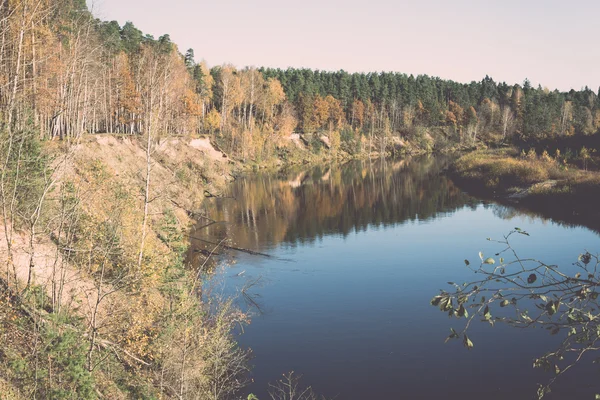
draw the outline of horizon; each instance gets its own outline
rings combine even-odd
[[[383,0],[375,0],[366,8],[355,2],[309,0],[301,5],[281,5],[273,0],[258,0],[254,5],[237,0],[192,3],[186,0],[173,0],[167,4],[154,0],[88,0],[88,5],[94,16],[103,20],[116,20],[122,26],[129,20],[140,30],[155,37],[168,33],[182,54],[190,47],[195,51],[196,61],[205,60],[210,67],[231,63],[240,69],[247,66],[284,69],[291,68],[334,72],[343,70],[349,73],[370,73],[391,72],[417,76],[426,75],[465,84],[491,77],[495,82],[522,85],[527,78],[533,86],[566,92],[587,87],[596,93],[600,80],[594,68],[600,63],[600,55],[594,54],[594,17],[600,10],[600,5],[587,0],[566,6],[557,1],[534,1],[524,4],[511,0],[501,5],[483,5],[465,0],[447,4],[439,0],[430,0],[418,4],[392,5]],[[217,18],[204,15],[226,16]]]

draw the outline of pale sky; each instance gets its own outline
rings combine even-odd
[[[462,82],[479,81],[487,74],[499,82],[520,83],[527,77],[535,86],[540,85],[562,90],[579,89],[587,85],[595,92],[600,85],[600,52],[598,48],[600,0],[503,0],[494,2],[482,0],[428,0],[406,1],[378,0],[253,0],[88,0],[96,16],[104,20],[131,21],[141,30],[156,37],[168,32],[183,54],[190,47],[194,49],[197,61],[204,59],[211,66],[230,62],[236,66],[301,67],[324,70],[345,70],[350,72],[392,71],[412,74],[426,74]]]

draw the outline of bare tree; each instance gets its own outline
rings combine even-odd
[[[503,143],[512,132],[513,127],[515,118],[514,119],[514,114],[509,106],[506,105],[502,107],[501,112],[502,137]]]
[[[279,379],[275,384],[269,384],[269,394],[272,400],[317,400],[323,398],[316,395],[311,387],[302,387],[300,384],[301,375],[295,375],[295,371],[292,371],[287,373],[283,374],[283,378]]]

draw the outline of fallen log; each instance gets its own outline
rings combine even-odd
[[[273,256],[268,254],[255,251],[249,249],[232,246],[221,244],[220,246],[221,246],[227,249],[242,252],[253,255],[263,256],[264,257],[273,258]],[[212,245],[219,246],[219,244],[211,241],[192,236],[189,236],[190,239],[198,240],[204,243],[210,244]]]

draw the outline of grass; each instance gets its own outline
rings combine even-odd
[[[572,223],[581,224],[600,230],[600,210],[597,205],[597,200],[600,196],[600,171],[585,171],[566,163],[564,159],[550,157],[546,152],[539,156],[533,151],[523,154],[514,149],[508,149],[475,151],[459,158],[453,165],[451,172],[456,181],[469,191],[474,192],[484,197],[494,197],[500,200],[514,200],[526,207],[550,217]]]
[[[470,153],[462,157],[455,162],[453,172],[460,178],[471,181],[478,182],[487,188],[499,191],[509,191],[516,188],[526,188],[532,185],[550,180],[580,179],[585,175],[583,171],[566,167],[560,160],[556,160],[546,155],[538,156],[532,153],[521,155],[514,149],[503,149],[501,150],[483,150]]]

